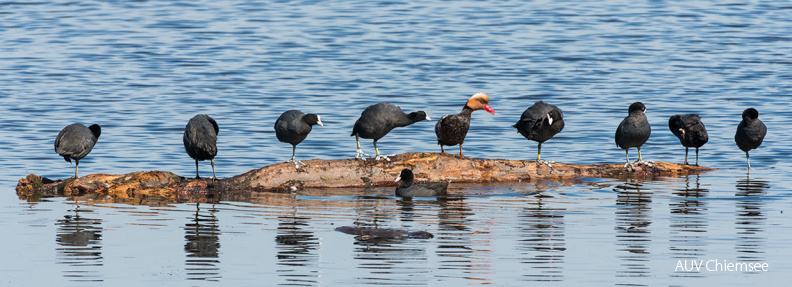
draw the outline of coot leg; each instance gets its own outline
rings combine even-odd
[[[642,159],[640,147],[637,147],[637,149],[639,157],[638,162],[642,161]]]
[[[196,166],[196,179],[200,179],[198,166],[198,160],[195,160]]]
[[[356,138],[357,149],[356,151],[355,158],[358,159],[365,160],[364,156],[366,157],[370,157],[370,155],[363,152],[363,151],[360,146],[359,141],[359,136],[355,134]]]
[[[624,166],[625,169],[631,169],[633,172],[635,169],[635,168],[633,164],[629,161],[629,155],[628,153],[629,149],[625,149],[626,158],[626,162]]]
[[[556,162],[552,161],[541,160],[541,147],[542,143],[538,143],[538,149],[536,163],[538,165],[542,165],[542,164],[546,165],[550,168],[553,168],[552,164]]]
[[[634,164],[639,165],[645,165],[649,167],[653,167],[653,165],[654,161],[650,160],[645,160],[647,161],[642,160],[640,147],[637,147],[639,156],[639,160],[635,162],[634,163]]]
[[[749,153],[748,151],[744,152],[746,153],[746,158],[748,166],[748,167],[749,172],[751,168],[750,164]]]
[[[379,161],[379,160],[383,159],[387,161],[391,161],[389,158],[389,156],[395,156],[395,154],[387,155],[381,155],[378,150],[377,145],[377,140],[374,140],[373,143],[375,150],[376,153],[375,160]]]
[[[630,161],[629,160],[628,149],[625,149],[626,159],[626,163],[628,163],[629,165]]]
[[[699,148],[696,148],[696,161],[695,165],[698,166],[698,162]]]
[[[295,157],[296,149],[296,145],[293,145],[293,154],[290,160],[289,160],[285,162],[289,162],[294,163],[295,167],[295,168],[299,170],[300,166],[299,165],[307,166],[308,165],[298,160],[297,161]]]
[[[685,147],[686,151],[684,162],[685,165],[689,165],[688,160],[688,154],[689,148],[687,147]],[[696,150],[698,154],[698,147]]]
[[[215,173],[214,160],[215,159],[211,159],[211,164],[213,172],[213,180],[216,180],[217,178]]]

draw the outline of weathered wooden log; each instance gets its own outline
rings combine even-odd
[[[392,157],[390,162],[369,160],[363,161],[352,159],[330,160],[313,159],[304,162],[309,165],[296,170],[292,163],[280,163],[260,168],[229,178],[216,180],[183,178],[171,172],[161,171],[136,172],[122,175],[96,174],[60,181],[54,181],[31,174],[19,181],[16,190],[21,199],[34,200],[38,198],[52,196],[77,196],[92,193],[117,199],[133,201],[153,197],[179,201],[203,202],[212,197],[222,194],[225,200],[232,198],[243,200],[254,192],[290,192],[307,188],[378,187],[396,185],[393,181],[403,168],[411,168],[415,174],[417,182],[430,181],[449,181],[456,183],[511,182],[545,179],[561,181],[585,177],[628,178],[647,180],[657,177],[670,177],[696,174],[713,169],[704,167],[658,162],[651,166],[636,166],[635,170],[627,170],[622,164],[604,165],[576,165],[560,163],[553,164],[552,168],[532,161],[463,158],[449,154],[427,153],[406,153]]]

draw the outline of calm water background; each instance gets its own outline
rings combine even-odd
[[[267,1],[263,3],[223,1],[24,1],[0,3],[0,98],[2,102],[0,200],[0,286],[201,285],[437,285],[442,284],[567,285],[787,285],[792,268],[791,189],[789,91],[792,87],[792,5],[781,1],[419,1]],[[700,113],[710,133],[710,141],[702,150],[700,164],[721,169],[704,175],[639,183],[626,180],[594,179],[571,183],[538,182],[451,187],[458,196],[448,200],[399,201],[387,190],[307,191],[295,195],[257,194],[248,202],[143,206],[114,203],[80,204],[60,197],[32,203],[19,201],[13,191],[17,180],[31,173],[58,179],[73,175],[73,167],[52,151],[57,131],[73,122],[102,124],[103,133],[94,151],[82,161],[81,174],[166,170],[192,177],[194,162],[185,154],[181,140],[184,124],[196,113],[209,113],[220,124],[217,176],[228,177],[287,159],[291,146],[277,142],[272,126],[281,112],[292,109],[321,114],[323,122],[298,149],[298,158],[340,159],[354,156],[351,126],[366,106],[386,100],[408,111],[426,110],[433,119],[459,111],[467,98],[479,90],[488,94],[497,115],[475,112],[464,154],[479,158],[533,159],[537,148],[510,128],[524,109],[541,99],[564,109],[566,129],[544,145],[543,159],[572,163],[620,163],[625,155],[613,142],[613,132],[632,101],[644,101],[654,133],[643,149],[644,158],[681,163],[684,151],[667,128],[667,117],[677,113]],[[752,152],[753,172],[745,174],[745,159],[731,138],[746,107],[756,107],[770,131],[762,147]],[[438,151],[431,121],[396,130],[378,142],[383,153]],[[434,239],[366,241],[333,230],[346,224],[434,232]],[[769,272],[675,272],[679,260],[712,260],[769,263]],[[372,151],[371,141],[364,141],[364,150]],[[203,175],[211,169],[202,163]]]

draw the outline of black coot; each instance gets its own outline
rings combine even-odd
[[[687,160],[689,147],[694,147],[696,150],[696,161],[695,165],[698,166],[698,162],[699,148],[708,142],[708,133],[699,115],[695,114],[687,114],[683,115],[675,115],[669,118],[669,129],[680,141],[680,143],[684,146],[686,151],[685,155],[684,164],[689,164]]]
[[[542,143],[548,140],[560,132],[564,128],[563,113],[558,107],[539,101],[524,111],[519,121],[513,127],[528,140],[532,140],[538,142],[537,163],[544,163],[549,165],[549,162],[541,160],[541,149]]]
[[[615,134],[615,141],[617,146],[625,150],[627,161],[626,166],[630,165],[628,153],[628,149],[632,147],[637,147],[639,158],[636,163],[641,164],[647,164],[649,163],[642,160],[640,147],[650,138],[651,129],[645,114],[646,108],[642,102],[635,102],[630,105],[628,111],[629,115],[625,117],[618,127]]]
[[[440,183],[413,184],[414,180],[414,173],[409,169],[403,169],[395,181],[397,182],[401,181],[396,190],[396,195],[402,197],[429,197],[446,195],[449,182]]]
[[[319,115],[313,114],[305,114],[298,110],[291,110],[283,113],[276,121],[274,127],[277,137],[279,141],[292,144],[293,148],[293,153],[291,158],[288,162],[294,163],[296,168],[299,169],[299,164],[306,165],[302,162],[295,159],[296,146],[303,141],[312,130],[312,126],[317,124],[323,126]]]
[[[747,108],[742,114],[742,120],[738,125],[734,139],[738,147],[745,152],[748,165],[748,170],[750,168],[749,150],[758,148],[761,144],[767,132],[767,128],[762,121],[758,119],[759,113],[755,108]]]
[[[424,111],[419,111],[406,114],[399,107],[389,103],[379,103],[368,107],[362,112],[360,118],[355,122],[351,136],[356,136],[357,148],[355,158],[363,159],[363,156],[369,156],[360,149],[359,138],[361,137],[367,139],[373,139],[376,155],[375,160],[384,159],[390,161],[388,157],[379,153],[377,146],[377,141],[383,137],[396,127],[403,127],[422,120],[431,120]]]
[[[198,161],[210,160],[213,172],[213,179],[216,179],[214,164],[213,158],[218,154],[216,145],[219,128],[215,120],[204,114],[199,114],[190,119],[184,130],[183,141],[185,149],[189,156],[195,160],[196,164],[196,178],[200,178],[198,170]]]
[[[459,145],[459,156],[463,156],[462,149],[462,145],[470,126],[471,115],[473,111],[482,109],[494,115],[496,113],[488,104],[489,99],[487,95],[483,93],[476,93],[468,100],[460,113],[452,115],[443,115],[438,121],[435,126],[435,132],[437,137],[437,141],[441,148],[441,153],[444,153],[443,146],[448,146]]]
[[[78,178],[78,173],[79,161],[90,153],[98,140],[101,133],[101,127],[95,123],[89,127],[79,123],[74,123],[62,129],[57,136],[54,144],[55,152],[64,158],[65,161],[70,162],[73,158],[75,161],[75,178]]]

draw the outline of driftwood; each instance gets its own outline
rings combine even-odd
[[[19,199],[36,200],[42,197],[61,196],[80,196],[93,193],[95,198],[101,197],[132,201],[153,197],[176,201],[204,202],[222,195],[223,200],[244,200],[256,192],[291,192],[307,188],[374,187],[395,186],[393,181],[403,168],[412,168],[418,182],[450,181],[456,183],[512,182],[542,180],[552,180],[563,181],[588,177],[627,178],[650,180],[656,177],[672,177],[696,174],[713,169],[704,167],[658,162],[651,166],[636,166],[635,170],[627,170],[622,164],[604,165],[577,165],[557,163],[550,167],[531,161],[462,158],[449,154],[427,153],[406,153],[391,157],[392,162],[368,160],[362,161],[354,159],[326,160],[317,159],[304,161],[308,166],[295,170],[293,163],[280,163],[256,169],[234,177],[216,180],[184,178],[170,172],[162,171],[135,172],[123,175],[95,174],[67,180],[55,181],[32,174],[18,181],[16,189]]]

